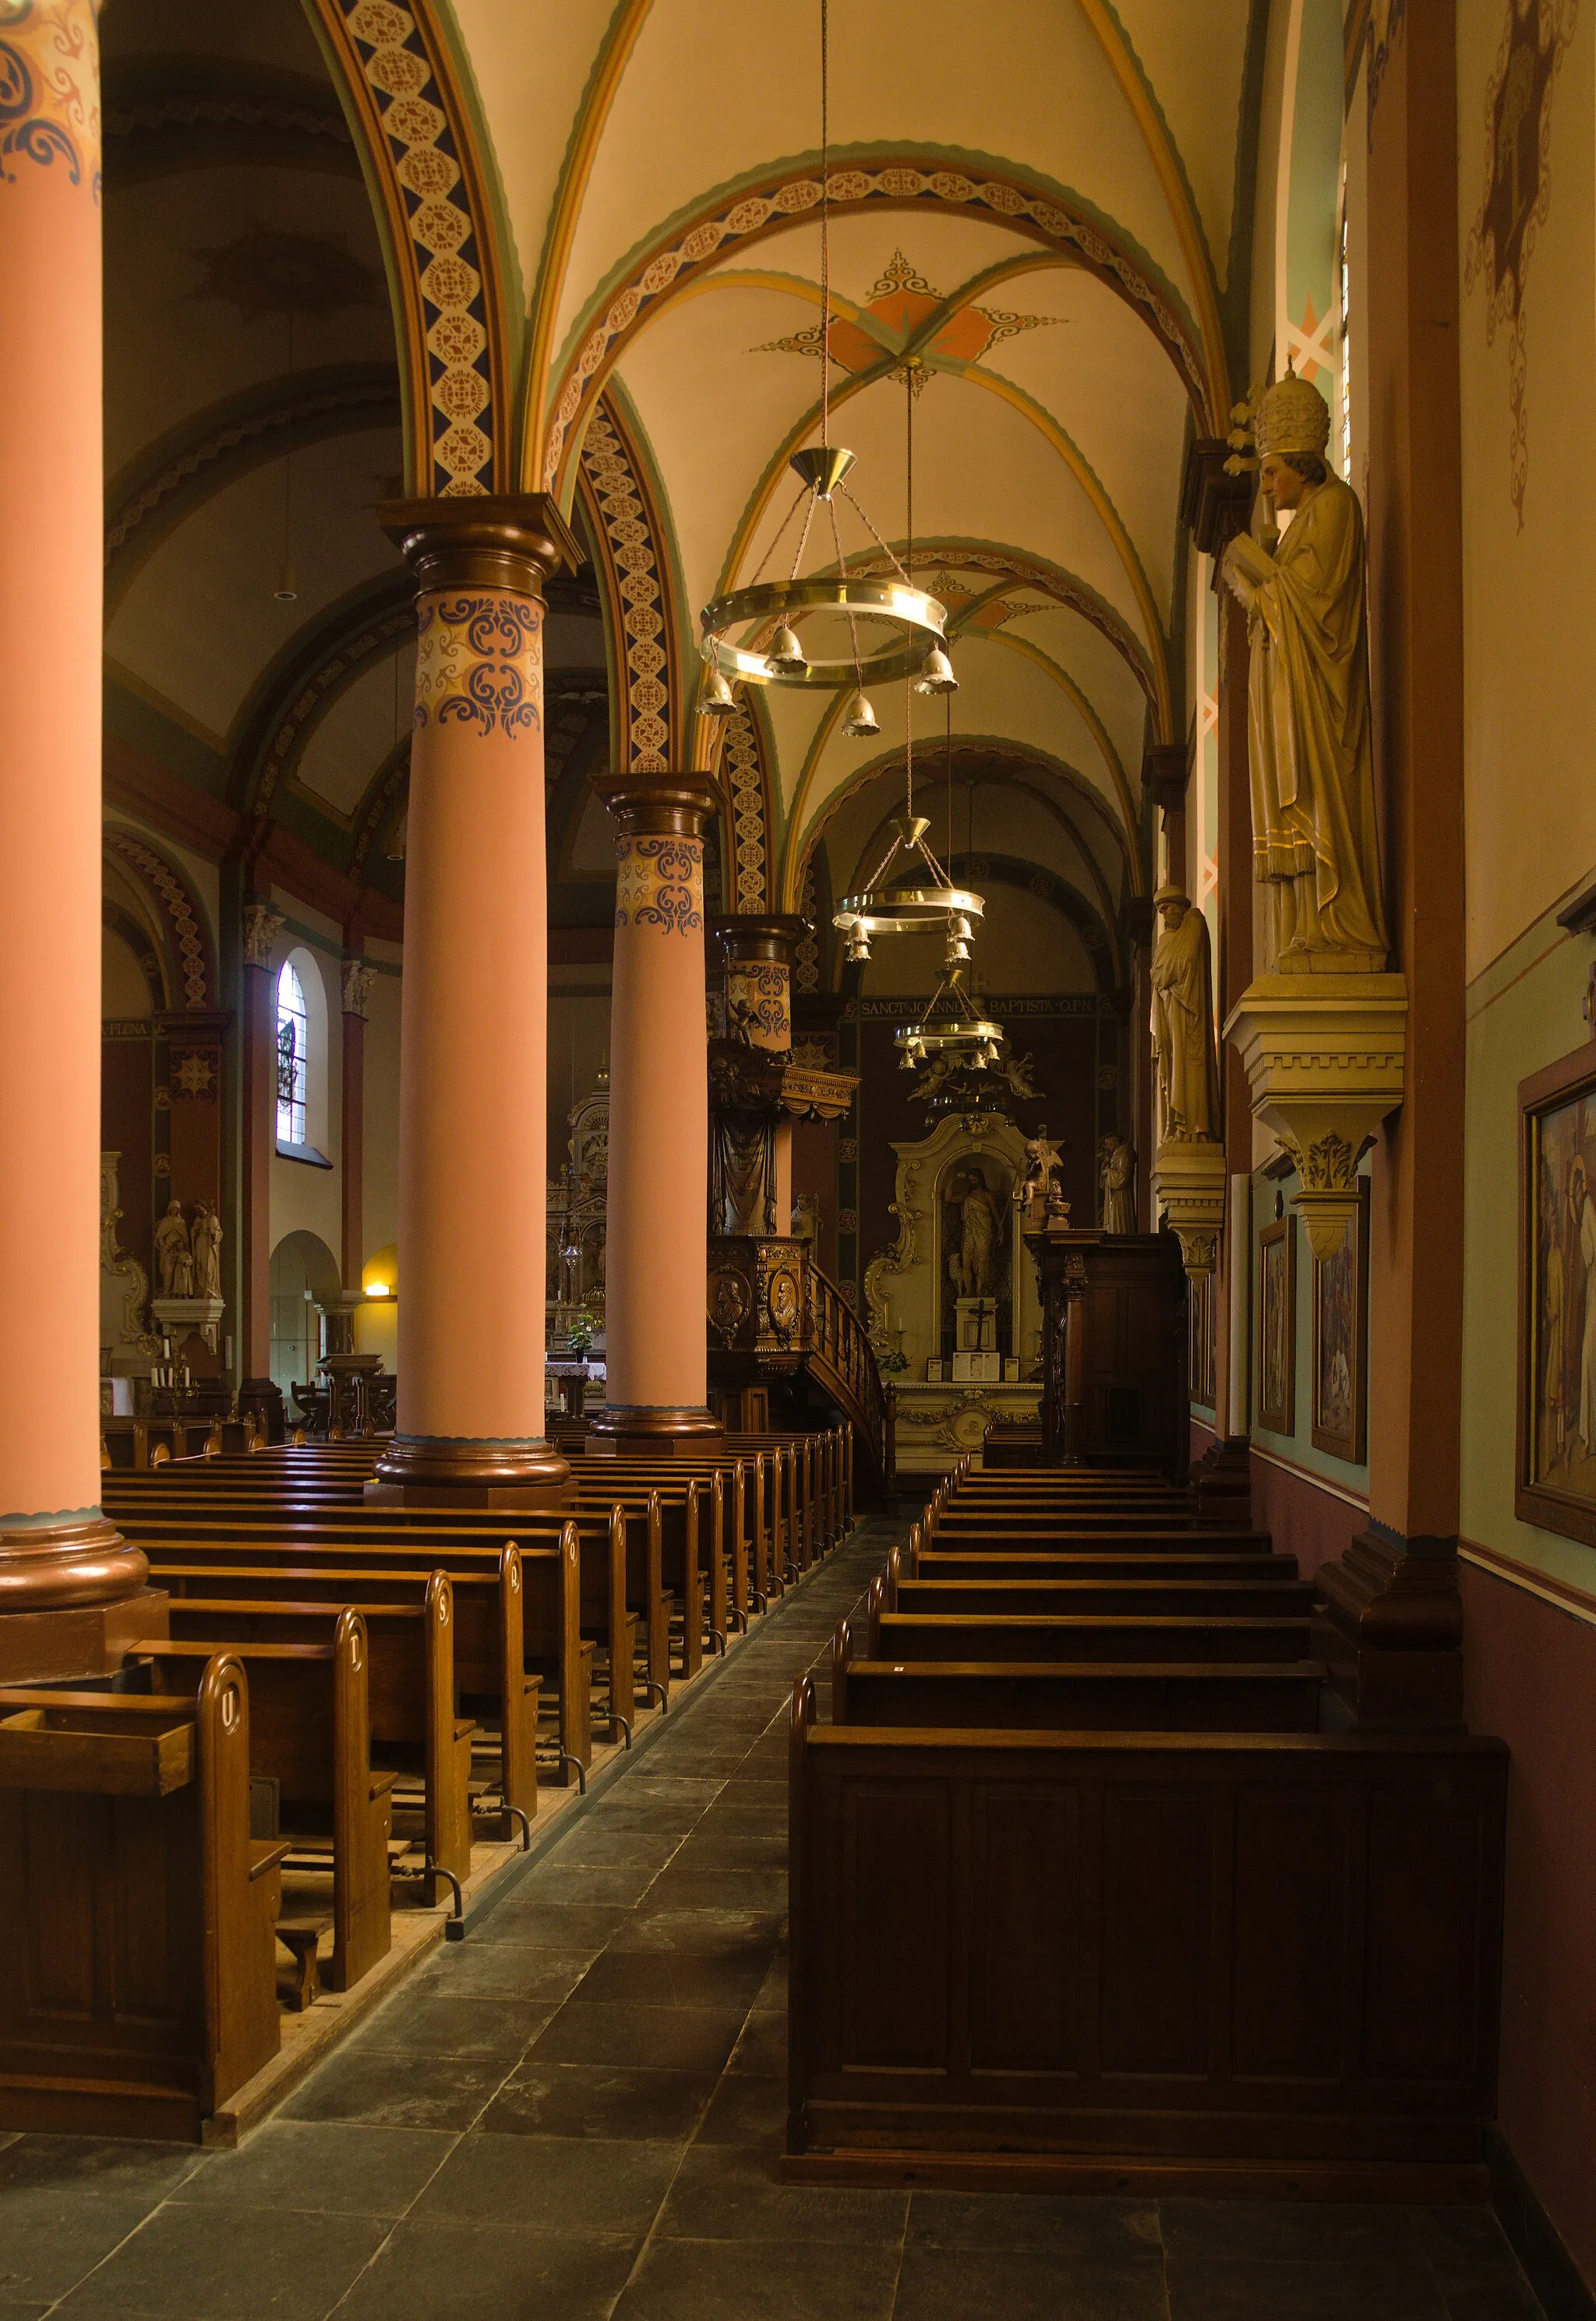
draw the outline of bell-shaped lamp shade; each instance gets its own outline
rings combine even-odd
[[[735,696],[725,676],[718,669],[711,669],[705,680],[700,706],[705,714],[718,717],[730,716],[735,713],[737,706]]]
[[[773,634],[766,657],[767,669],[775,676],[800,676],[807,666],[806,657],[793,630],[784,623]]]
[[[925,696],[941,696],[957,692],[958,684],[947,654],[940,646],[933,646],[918,678],[914,681],[914,691]]]
[[[843,727],[844,733],[850,738],[868,738],[878,734],[881,729],[872,705],[864,693],[860,691],[855,694]]]

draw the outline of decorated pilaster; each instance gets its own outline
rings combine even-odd
[[[99,57],[90,0],[14,1],[0,11],[0,297],[11,421],[0,449],[0,1070],[9,1125],[0,1146],[0,1371],[5,1398],[0,1436],[0,1680],[100,1673],[164,1618],[164,1597],[145,1593],[146,1558],[122,1540],[99,1506],[100,986],[101,848],[100,733],[103,528]]]
[[[707,1406],[705,1289],[707,1257],[708,1062],[704,1010],[703,829],[715,796],[701,776],[610,774],[594,781],[615,821],[618,867],[612,1018],[606,1288],[607,1408],[592,1422],[594,1450],[638,1445],[695,1448],[721,1431]]]
[[[544,1438],[547,945],[541,586],[545,576],[581,554],[552,500],[534,496],[410,501],[377,512],[417,578],[418,659],[408,824],[401,1036],[399,1243],[405,1288],[399,1312],[397,1426],[370,1494],[424,1505],[531,1506],[560,1497],[569,1468]]]

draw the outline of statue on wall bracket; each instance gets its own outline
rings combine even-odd
[[[1150,970],[1157,1137],[1152,1176],[1153,1204],[1180,1239],[1183,1265],[1192,1275],[1214,1270],[1219,1232],[1223,1223],[1226,1175],[1213,1027],[1211,952],[1207,921],[1179,885],[1165,883],[1153,898],[1161,927]]]
[[[1391,971],[1374,788],[1364,523],[1357,495],[1327,467],[1330,412],[1323,397],[1291,369],[1256,404],[1255,428],[1260,489],[1251,530],[1227,544],[1221,576],[1249,614],[1248,728],[1255,878],[1268,890],[1267,960],[1225,1024],[1247,1069],[1253,1109],[1290,1152],[1299,1173],[1298,1202],[1316,1255],[1333,1255],[1357,1206],[1356,1163],[1380,1123],[1401,1100],[1406,1011],[1405,979]]]

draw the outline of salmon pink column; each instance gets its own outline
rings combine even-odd
[[[37,0],[30,8],[0,10],[0,311],[8,418],[0,441],[0,1681],[104,1672],[127,1643],[163,1625],[164,1597],[144,1593],[147,1564],[102,1515],[98,1417],[101,859],[101,678],[103,529],[100,150],[97,34],[90,0]]]
[[[529,1507],[558,1499],[569,1468],[544,1439],[547,937],[542,669],[543,576],[581,557],[553,502],[537,496],[409,502],[382,507],[378,517],[410,560],[418,586],[418,659],[407,835],[401,1033],[397,1428],[368,1493],[424,1506]]]
[[[615,818],[618,869],[611,1036],[605,1322],[608,1407],[592,1424],[592,1450],[698,1451],[721,1429],[707,1407],[706,1330],[708,1115],[703,831],[715,795],[701,777],[595,776],[594,784]]]

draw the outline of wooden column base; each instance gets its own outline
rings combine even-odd
[[[628,1456],[646,1453],[664,1458],[693,1459],[719,1449],[724,1441],[724,1424],[705,1406],[611,1406],[594,1414],[588,1424],[588,1456]]]
[[[1310,1650],[1329,1671],[1328,1707],[1338,1725],[1362,1729],[1458,1728],[1464,1723],[1462,1643],[1463,1620],[1455,1540],[1425,1538],[1408,1541],[1369,1530],[1358,1535],[1344,1557],[1319,1569],[1315,1580],[1325,1603],[1314,1616]]]
[[[564,1506],[569,1500],[570,1469],[567,1459],[543,1438],[480,1439],[395,1434],[363,1491],[366,1501],[378,1505],[531,1512]]]
[[[1218,1440],[1209,1446],[1192,1470],[1192,1480],[1195,1497],[1197,1523],[1205,1526],[1247,1529],[1252,1522],[1249,1439],[1244,1437]]]

